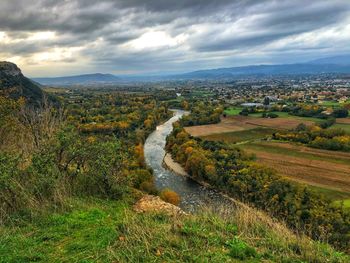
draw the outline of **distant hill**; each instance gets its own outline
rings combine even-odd
[[[343,65],[350,65],[350,54],[345,54],[347,55],[336,56],[323,58],[315,60],[308,62],[311,64],[326,64]]]
[[[213,69],[196,71],[179,75],[172,76],[171,78],[176,79],[215,79],[232,78],[236,78],[240,76],[255,75],[289,75],[310,74],[333,73],[350,73],[350,65],[322,64],[300,63],[302,64],[291,64],[269,65],[257,65],[240,67],[224,68]]]
[[[122,80],[121,79],[111,74],[105,74],[98,73],[94,74],[88,74],[72,76],[68,76],[49,78],[34,78],[35,81],[43,85],[76,85],[83,84],[83,85],[103,83],[112,83],[119,82]]]
[[[158,76],[146,75],[140,76],[134,75],[124,76],[121,78],[111,74],[101,74],[101,73],[72,76],[68,76],[49,78],[34,78],[35,81],[43,85],[63,86],[76,85],[83,85],[106,84],[132,82],[144,82],[178,80],[195,80],[236,79],[241,77],[252,76],[260,77],[267,76],[290,75],[301,75],[305,74],[310,75],[314,74],[339,73],[343,73],[350,74],[350,55],[344,55],[340,56],[336,56],[318,59],[303,63],[290,64],[260,65],[253,65],[237,67],[222,68],[201,70],[180,74],[168,75],[156,75]]]
[[[20,69],[15,64],[8,62],[0,62],[0,95],[5,96],[12,98],[17,99],[21,97],[24,97],[28,103],[33,105],[38,104],[43,100],[44,94],[39,85],[31,80],[25,77],[22,73]]]

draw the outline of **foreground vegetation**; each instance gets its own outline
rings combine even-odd
[[[67,200],[66,209],[60,212],[55,211],[45,212],[29,221],[24,220],[14,221],[5,226],[0,227],[0,262],[8,263],[13,262],[242,262],[258,262],[262,261],[271,262],[349,262],[349,257],[332,249],[328,246],[294,234],[284,226],[274,221],[262,214],[248,209],[242,208],[229,213],[223,207],[218,214],[218,209],[214,212],[207,209],[197,215],[172,217],[161,213],[137,214],[131,209],[132,200],[125,200],[113,201],[93,198],[85,199],[75,198]]]
[[[62,99],[62,103],[67,107],[65,111],[44,104],[41,108],[29,109],[23,100],[16,101],[8,98],[0,97],[0,121],[1,125],[0,132],[1,136],[0,147],[0,223],[8,220],[13,213],[31,213],[44,207],[53,205],[60,206],[66,198],[73,196],[94,196],[117,199],[128,193],[134,187],[150,192],[156,192],[153,182],[153,176],[144,164],[143,149],[143,142],[148,134],[154,129],[157,124],[172,115],[164,106],[160,105],[151,97],[142,95],[131,98],[118,94],[95,94],[91,93],[74,103]]]

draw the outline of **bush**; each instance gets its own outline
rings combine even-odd
[[[319,124],[319,126],[323,129],[325,129],[333,125],[333,123],[334,125],[336,121],[335,118],[328,118],[327,120]]]
[[[151,194],[156,195],[158,192],[155,186],[153,181],[145,181],[141,183],[139,187],[140,189],[141,190],[147,193]]]
[[[163,189],[160,194],[160,198],[166,202],[170,203],[174,205],[178,205],[180,202],[180,196],[175,192],[169,189]]]
[[[269,118],[275,118],[279,117],[277,114],[273,113],[268,113],[267,116]]]
[[[348,117],[349,114],[347,109],[343,108],[339,108],[341,109],[335,109],[333,112],[333,116],[336,118],[344,118]]]
[[[0,153],[0,222],[12,212],[16,211],[25,207],[29,201],[26,197],[24,189],[19,181],[20,177],[20,172],[18,168],[18,163],[19,159],[13,156],[4,153]]]
[[[241,110],[243,111],[239,112],[239,115],[244,116],[248,116],[249,114],[249,112],[247,111]]]

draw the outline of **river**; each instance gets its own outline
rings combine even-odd
[[[227,202],[221,194],[213,190],[204,187],[189,178],[184,177],[176,174],[174,172],[167,169],[163,166],[163,161],[165,154],[164,148],[166,143],[166,138],[171,132],[173,128],[172,125],[175,122],[185,114],[185,111],[175,110],[174,112],[174,116],[164,123],[158,126],[154,132],[150,134],[145,143],[144,148],[145,159],[148,166],[152,168],[154,173],[156,186],[159,190],[166,188],[170,188],[179,194],[181,198],[180,207],[186,211],[192,212],[203,206],[205,207],[209,205],[215,207]]]

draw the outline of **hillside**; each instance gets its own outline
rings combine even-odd
[[[186,216],[175,216],[167,215],[161,212],[137,213],[131,208],[130,201],[123,200],[113,201],[89,198],[87,199],[72,199],[67,202],[68,211],[58,211],[34,217],[32,222],[22,222],[18,225],[0,226],[0,253],[3,257],[0,262],[70,262],[221,262],[349,262],[349,257],[334,250],[328,245],[312,241],[303,235],[295,235],[283,225],[272,220],[265,215],[257,211],[244,209],[238,209],[229,214],[223,209],[214,213],[210,208],[196,215]]]
[[[35,81],[43,85],[63,85],[61,86],[70,85],[79,85],[79,84],[83,85],[96,84],[110,83],[121,82],[120,78],[117,77],[111,74],[105,74],[97,73],[95,74],[88,74],[73,76],[68,76],[49,78],[34,78]]]
[[[28,103],[32,105],[37,104],[43,99],[44,94],[39,85],[24,76],[19,68],[15,64],[8,62],[0,62],[0,94],[14,99],[17,99],[21,97],[24,97]]]

